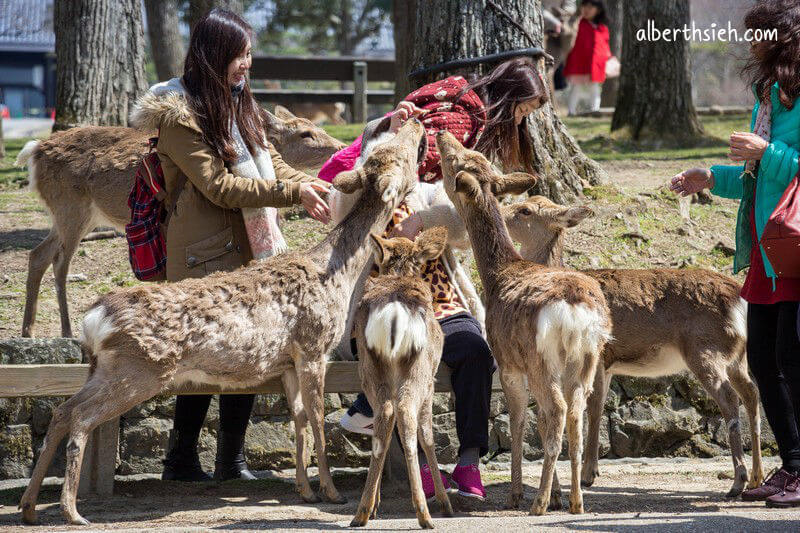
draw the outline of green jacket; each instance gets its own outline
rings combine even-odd
[[[798,163],[800,144],[800,101],[790,110],[782,105],[778,96],[778,87],[777,82],[771,89],[772,112],[771,117],[771,140],[760,162],[756,180],[749,175],[743,176],[744,165],[716,165],[711,167],[715,183],[711,193],[722,197],[741,200],[738,212],[736,227],[736,249],[733,268],[735,273],[749,266],[752,246],[752,239],[750,223],[750,214],[755,199],[755,223],[757,235],[760,241],[765,226],[788,185],[798,172]],[[760,247],[766,275],[773,279],[777,277],[764,252],[763,247]],[[760,102],[758,97],[752,113],[750,130],[753,130]]]

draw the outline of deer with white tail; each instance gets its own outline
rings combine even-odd
[[[513,508],[520,506],[523,498],[521,466],[525,420],[530,391],[537,402],[537,420],[544,450],[544,457],[538,494],[531,508],[531,514],[542,515],[550,508],[561,508],[561,496],[555,468],[566,424],[572,477],[569,510],[573,513],[582,513],[584,509],[580,481],[581,460],[583,441],[582,428],[586,399],[591,391],[598,359],[611,335],[611,322],[607,305],[599,284],[588,276],[561,268],[547,267],[523,260],[514,248],[502,218],[495,194],[521,193],[532,187],[537,178],[525,173],[498,174],[482,154],[466,149],[448,132],[437,134],[437,145],[441,155],[445,189],[466,226],[485,293],[487,336],[500,370],[501,383],[508,403],[512,438],[511,493],[507,504]]]
[[[652,377],[666,376],[689,370],[718,405],[727,425],[734,468],[734,481],[727,497],[738,496],[744,489],[758,486],[763,478],[760,443],[759,391],[749,375],[746,357],[746,303],[739,297],[740,287],[733,279],[718,273],[702,269],[602,269],[582,271],[600,283],[610,309],[613,323],[613,339],[606,346],[596,373],[594,389],[589,401],[588,441],[582,476],[583,486],[591,486],[598,474],[599,433],[607,391],[613,375]],[[566,227],[574,227],[593,212],[585,206],[565,207],[540,196],[535,196],[523,202],[505,206],[501,210],[511,237],[521,243],[520,254],[529,261],[552,267],[563,267],[563,252]],[[739,415],[739,400],[744,404],[751,432],[752,465],[749,481],[744,457]]]

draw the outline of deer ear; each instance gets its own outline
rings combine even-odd
[[[458,172],[454,178],[455,186],[455,190],[468,196],[471,198],[477,197],[480,191],[480,185],[477,179],[471,174],[463,170]]]
[[[275,114],[280,120],[287,121],[296,118],[296,116],[286,108],[280,105],[276,105],[275,110]]]
[[[570,228],[576,226],[586,218],[594,214],[593,210],[586,206],[580,206],[576,207],[564,208],[557,218],[558,222],[564,227]]]
[[[512,173],[500,176],[492,184],[492,191],[495,195],[506,194],[522,194],[532,187],[538,181],[538,177],[532,174],[519,172]]]
[[[346,194],[350,194],[364,187],[365,174],[362,168],[341,172],[333,179],[333,186],[338,190]]]
[[[448,232],[446,228],[442,226],[437,226],[422,232],[415,241],[415,254],[418,260],[423,263],[438,258],[444,251],[447,241]]]
[[[386,255],[386,250],[384,246],[384,239],[374,233],[369,233],[374,249],[374,255],[376,264],[381,264],[384,262]]]
[[[284,122],[274,115],[267,110],[262,108],[262,112],[261,116],[264,123],[265,128],[269,131],[280,131],[285,127]]]

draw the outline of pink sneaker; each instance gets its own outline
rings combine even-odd
[[[429,466],[425,463],[420,470],[423,490],[426,499],[430,500],[435,497],[435,488],[433,478]],[[440,472],[444,489],[449,492],[451,488],[450,484],[444,474]]]
[[[451,475],[451,478],[458,487],[458,494],[462,496],[473,498],[484,501],[486,496],[486,492],[482,484],[480,472],[478,466],[473,464],[466,466],[456,466]]]

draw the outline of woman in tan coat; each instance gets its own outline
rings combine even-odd
[[[330,219],[328,206],[317,193],[327,192],[328,185],[289,167],[265,138],[262,114],[248,87],[246,74],[251,64],[250,26],[229,10],[214,9],[199,22],[192,33],[183,76],[154,86],[137,103],[130,121],[138,128],[159,131],[158,151],[164,173],[170,217],[166,233],[167,251],[167,280],[173,281],[236,269],[254,258],[264,258],[284,250],[286,246],[277,224],[276,207],[302,204],[313,217],[325,223]],[[211,479],[200,467],[197,444],[211,396],[179,396],[176,403],[174,425],[162,479],[201,481]],[[238,478],[253,479],[244,459],[244,438],[254,399],[254,395],[223,395],[220,399],[220,416],[214,478],[220,480]],[[159,317],[153,317],[155,328]]]

